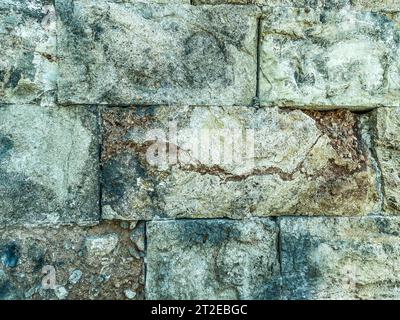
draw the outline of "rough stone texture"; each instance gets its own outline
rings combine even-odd
[[[146,294],[146,299],[272,299],[278,297],[280,288],[276,278],[279,273],[279,265],[277,253],[277,240],[278,230],[274,221],[262,220],[230,221],[216,220],[156,221],[148,223],[147,236],[148,240]]]
[[[0,54],[1,58],[0,65],[0,103],[26,103],[46,101],[54,96],[56,85],[57,58],[55,54],[56,44],[56,20],[54,7],[50,0],[1,0],[0,5]]]
[[[252,4],[272,6],[283,6],[298,7],[321,8],[325,10],[348,8],[353,7],[353,8],[362,9],[379,10],[392,12],[393,11],[400,11],[400,2],[397,0],[382,0],[378,1],[374,0],[192,0],[193,4],[197,5],[204,4],[210,4],[214,5],[221,4]]]
[[[133,245],[129,238],[129,231],[112,224],[104,223],[100,226],[83,228],[71,227],[66,227],[59,229],[48,228],[32,229],[12,228],[0,230],[0,299],[126,299],[125,290],[131,290],[130,299],[142,299],[144,282],[143,271],[143,259],[133,258],[129,252]],[[49,270],[52,266],[55,273],[55,283],[51,283]],[[93,243],[97,244],[94,248]]]
[[[346,9],[342,10],[302,9],[278,7],[265,9],[262,26],[260,93],[261,105],[269,105],[294,106],[319,109],[344,107],[354,109],[367,109],[383,105],[388,106],[399,106],[400,99],[400,15],[395,13],[381,13]]]
[[[376,122],[376,128],[375,141],[376,151],[381,170],[382,172],[385,210],[389,212],[400,214],[400,108],[391,109],[385,108],[375,110]]]
[[[195,5],[204,5],[202,4],[211,5],[230,4],[237,4],[242,5],[251,4],[255,4],[259,5],[266,4],[266,0],[192,0],[194,6]]]
[[[343,110],[329,112],[303,111],[286,111],[275,108],[258,109],[242,107],[177,107],[168,106],[151,108],[118,108],[104,110],[103,123],[104,130],[102,160],[103,166],[103,217],[109,219],[150,219],[155,216],[181,218],[227,217],[238,218],[253,216],[284,215],[357,215],[370,213],[379,210],[376,185],[377,181],[373,167],[373,160],[367,149],[367,141],[361,138],[359,117],[351,112]],[[241,133],[235,137],[231,130],[221,145],[198,143],[193,138],[201,129],[254,129],[254,154],[244,154],[241,160],[231,163],[225,163],[205,156],[230,145],[237,150],[243,150]],[[156,166],[148,161],[148,155],[155,145],[161,152],[164,147],[178,152],[178,161],[165,163]],[[146,134],[153,128],[166,130],[167,137],[160,137],[156,146],[154,136]],[[178,130],[178,140],[167,132],[169,121],[176,122]],[[195,145],[201,145],[200,153],[195,153]],[[219,139],[220,135],[213,131],[212,135]],[[229,141],[232,136],[235,142]]]
[[[400,51],[400,0],[0,0],[0,300],[9,299],[368,299],[377,298],[400,299]]]
[[[257,23],[258,9],[252,6],[235,7],[231,6],[213,7],[198,7],[187,5],[166,5],[98,3],[89,3],[70,1],[57,1],[58,27],[58,47],[60,75],[58,79],[59,99],[60,103],[93,103],[117,105],[174,103],[201,104],[249,104],[256,92]]]
[[[83,224],[94,223],[99,219],[98,162],[98,142],[97,115],[94,110],[76,107],[60,108],[47,108],[31,105],[11,105],[9,106],[0,106],[0,226],[53,224],[68,223],[78,223]]]
[[[321,217],[312,219],[302,218],[284,218],[280,221],[281,231],[281,253],[283,284],[283,299],[400,299],[400,279],[399,275],[400,267],[400,247],[399,234],[400,220],[396,219],[378,217],[364,218],[332,218]]]

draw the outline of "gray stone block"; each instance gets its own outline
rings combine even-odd
[[[0,226],[9,226],[75,223],[86,224],[92,224],[97,222],[99,218],[98,153],[98,134],[97,111],[86,108],[69,107],[61,108],[48,108],[32,105],[10,105],[0,107]]]
[[[396,13],[364,11],[348,9],[338,10],[330,10],[303,8],[276,7],[266,8],[262,24],[260,95],[261,105],[297,106],[306,108],[323,109],[347,108],[352,109],[368,109],[380,106],[398,106],[400,102],[400,14]]]
[[[277,253],[277,240],[278,230],[275,223],[268,219],[260,220],[233,221],[229,220],[198,220],[156,221],[148,223],[147,234],[148,243],[147,258],[146,299],[275,299],[280,295],[279,276],[279,265]]]
[[[374,111],[376,120],[375,143],[376,152],[381,171],[383,183],[384,202],[385,211],[396,214],[400,214],[400,107],[392,109],[386,108],[381,108]]]
[[[281,238],[281,248],[283,299],[398,299],[400,295],[400,265],[399,261],[400,247],[399,234],[400,220],[395,218],[374,217],[356,218],[328,218],[324,217],[302,218],[280,218]]]
[[[57,68],[56,45],[56,18],[54,6],[51,1],[45,0],[1,0],[0,5],[0,54],[1,58],[0,65],[0,103],[29,103],[53,100],[56,87]]]
[[[58,20],[58,55],[60,56],[58,86],[59,102],[64,103],[89,103],[119,105],[142,105],[167,103],[190,104],[250,104],[256,90],[257,24],[258,9],[252,6],[240,7],[235,6],[203,7],[184,5],[126,4],[73,1],[56,1]]]

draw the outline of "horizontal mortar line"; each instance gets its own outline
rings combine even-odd
[[[396,218],[400,219],[400,216],[389,215],[381,215],[375,214],[377,215],[365,215],[351,216],[347,215],[343,216],[329,216],[325,215],[309,216],[291,215],[271,216],[259,217],[240,218],[238,219],[226,217],[220,218],[211,218],[213,217],[205,218],[164,218],[148,220],[131,220],[134,221],[156,222],[181,221],[212,221],[216,220],[239,221],[243,221],[269,219],[274,220],[272,219],[286,218],[305,219],[303,218],[310,219],[315,219],[326,218],[337,219],[344,218],[348,219],[373,218]],[[106,220],[109,221],[130,221],[126,220]]]
[[[83,106],[102,107],[108,109],[118,108],[149,107],[203,107],[232,108],[237,107],[255,109],[251,103],[247,105],[239,104],[228,105],[220,104],[184,104],[180,103],[172,104],[131,104],[113,104],[91,103],[55,103],[53,107],[76,107]],[[272,105],[260,105],[258,109],[277,108],[283,110],[309,110],[321,112],[326,112],[345,109],[353,113],[360,114],[368,113],[377,109],[390,108],[396,108],[400,106],[392,106],[386,105],[369,107],[363,106],[345,106],[335,105],[329,106],[291,105],[287,106],[270,104]],[[40,106],[40,103],[27,102],[25,103],[12,102],[14,103],[0,103],[0,108],[14,105],[25,106]]]

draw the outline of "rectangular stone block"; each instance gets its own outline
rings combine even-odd
[[[400,214],[400,107],[392,109],[386,108],[381,108],[374,111],[376,119],[375,142],[375,147],[381,171],[383,183],[384,203],[385,211]]]
[[[139,257],[133,257],[131,251],[136,249],[135,245],[130,239],[130,232],[138,232],[122,228],[115,224],[104,223],[100,226],[81,228],[77,227],[47,228],[16,228],[0,229],[0,300],[30,299],[39,300],[56,299],[82,299],[86,300],[99,299],[143,299],[144,276],[143,271],[143,259]]]
[[[0,54],[1,58],[0,65],[0,103],[29,103],[52,99],[56,88],[57,65],[56,48],[56,18],[54,6],[51,1],[43,0],[1,0],[0,5]]]
[[[143,105],[168,103],[191,104],[249,104],[256,92],[257,22],[259,12],[256,7],[223,6],[219,7],[198,7],[187,5],[174,5],[95,3],[68,0],[56,2],[58,17],[58,55],[60,56],[58,86],[59,102],[64,103],[88,103],[122,105]]]
[[[400,13],[373,12],[348,9],[338,10],[330,10],[303,8],[275,7],[266,8],[262,24],[261,49],[260,99],[262,105],[295,106],[306,108],[327,109],[347,108],[352,109],[368,109],[381,106],[399,106],[400,100]]]
[[[265,219],[261,220],[234,221],[230,220],[192,220],[156,221],[148,223],[147,232],[148,245],[147,254],[146,299],[274,299],[280,296],[280,288],[278,279],[279,265],[277,253],[277,241],[278,229],[273,221]]]
[[[283,299],[400,299],[400,264],[399,260],[400,248],[399,234],[400,220],[395,218],[374,217],[362,218],[328,218],[324,217],[302,218],[280,218],[282,258]]]
[[[97,114],[96,110],[89,108],[68,107],[62,108],[46,108],[34,105],[10,105],[0,107],[0,226],[10,226],[77,223],[82,224],[92,224],[97,222],[99,218],[99,195],[98,174],[99,170],[98,131]]]
[[[361,215],[380,211],[375,161],[368,151],[369,138],[364,117],[345,110],[326,112],[287,110],[275,108],[256,109],[249,107],[184,107],[163,106],[159,107],[117,108],[103,110],[102,197],[103,219],[147,220],[155,217],[176,218],[238,218],[283,215]]]

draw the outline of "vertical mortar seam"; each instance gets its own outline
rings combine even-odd
[[[369,122],[370,127],[371,125],[370,132],[370,147],[371,155],[375,163],[377,178],[378,190],[380,199],[380,207],[381,213],[384,212],[385,200],[385,187],[382,168],[381,164],[378,157],[376,140],[377,132],[377,109],[374,109],[369,116],[370,117]]]
[[[282,248],[282,242],[281,225],[281,221],[280,217],[275,217],[275,222],[278,230],[277,237],[276,252],[277,250],[277,258],[279,265],[279,275],[278,279],[279,283],[279,299],[282,299],[283,286],[282,269],[282,252],[281,254]]]
[[[103,136],[102,119],[101,106],[97,106],[98,128],[98,135],[99,133],[98,142],[98,194],[99,208],[100,222],[103,218],[102,205],[103,190],[102,189],[102,172],[103,170],[101,158],[103,149]]]
[[[144,220],[144,248],[143,267],[143,275],[144,279],[143,292],[144,300],[147,300],[147,256],[148,246],[147,229],[147,225],[148,221]]]
[[[257,34],[256,53],[256,90],[255,95],[258,100],[260,99],[260,74],[261,74],[260,70],[260,66],[261,46],[261,41],[262,21],[262,14],[261,16],[257,18]]]

